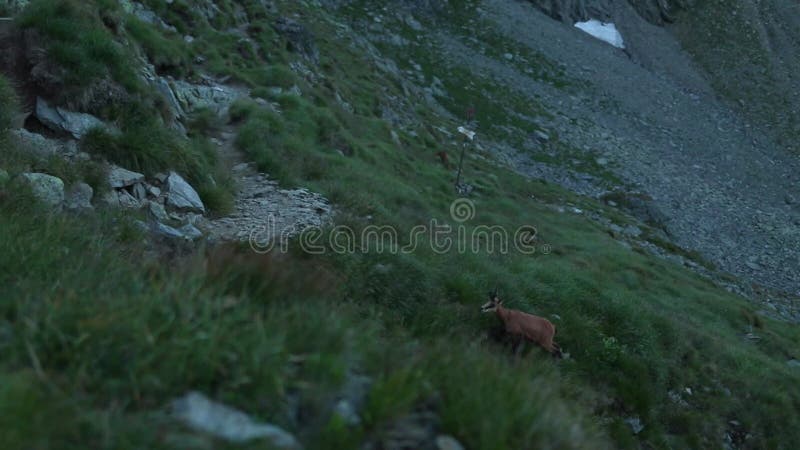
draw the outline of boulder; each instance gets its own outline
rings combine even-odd
[[[89,114],[68,111],[62,108],[49,105],[43,98],[37,98],[36,105],[35,114],[39,121],[47,127],[56,132],[64,132],[69,134],[76,139],[81,139],[91,130],[95,128],[106,128],[105,124],[99,119]]]
[[[303,448],[293,435],[275,425],[256,422],[246,414],[223,404],[211,400],[201,393],[195,392],[190,392],[184,396],[173,401],[171,405],[172,413],[174,417],[188,427],[196,431],[207,433],[224,440],[235,443],[243,443],[263,439],[269,442],[272,447],[280,449],[298,449]]]
[[[66,209],[74,211],[84,211],[93,209],[91,202],[93,197],[93,189],[86,183],[81,182],[74,185],[70,190],[66,198]]]
[[[174,172],[170,172],[166,180],[166,198],[167,206],[183,211],[187,211],[205,213],[205,208],[199,196],[189,183],[184,180],[181,176]]]
[[[156,234],[163,237],[170,239],[184,239],[185,237],[183,233],[179,230],[173,227],[164,224],[160,222],[155,222],[151,227],[152,231]]]
[[[138,200],[143,201],[145,200],[147,196],[147,192],[145,186],[141,183],[137,183],[132,186],[132,193],[134,197]]]
[[[167,221],[169,217],[163,205],[159,203],[152,201],[148,201],[147,210],[151,217],[160,222]]]
[[[183,236],[185,238],[193,241],[202,238],[203,234],[201,231],[192,224],[187,224],[178,229],[178,230]]]
[[[50,157],[59,153],[61,147],[58,141],[48,139],[39,134],[31,132],[23,128],[19,129],[13,130],[10,133],[18,145],[19,148],[39,159],[45,159]]]
[[[178,107],[182,113],[190,113],[200,109],[209,109],[214,111],[218,114],[222,114],[226,112],[229,106],[244,93],[228,86],[216,84],[214,85],[207,85],[193,84],[180,80],[176,80],[171,83],[171,87],[173,95]],[[171,102],[173,99],[167,99]]]
[[[25,173],[20,176],[30,187],[34,196],[40,201],[46,205],[60,211],[64,201],[64,184],[61,179],[53,176],[41,173]]]
[[[142,174],[130,171],[121,167],[112,165],[108,173],[108,181],[111,188],[119,189],[131,186],[144,181],[144,175]]]
[[[120,207],[131,209],[137,209],[141,207],[142,203],[131,194],[125,190],[118,190],[117,193],[118,203]]]

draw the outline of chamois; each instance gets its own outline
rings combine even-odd
[[[552,355],[561,358],[562,354],[560,347],[553,341],[557,327],[547,319],[520,311],[506,308],[502,306],[502,302],[497,293],[497,288],[495,291],[489,294],[489,301],[480,307],[482,312],[495,312],[499,318],[503,321],[506,333],[512,336],[515,342],[514,345],[516,350],[519,350],[519,345],[524,343],[525,340],[532,342],[542,347]]]

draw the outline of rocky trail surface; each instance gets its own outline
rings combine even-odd
[[[236,185],[236,194],[233,212],[229,215],[208,221],[204,227],[212,240],[220,240],[248,242],[258,250],[266,248],[274,239],[283,240],[295,235],[310,226],[321,227],[330,220],[332,209],[325,198],[306,189],[281,189],[276,181],[270,180],[266,174],[257,171],[254,163],[248,161],[245,155],[234,145],[235,133],[233,128],[228,127],[214,140],[217,145],[220,156],[230,169]]]

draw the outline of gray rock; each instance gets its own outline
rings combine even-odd
[[[46,205],[60,211],[64,201],[64,184],[61,179],[53,176],[41,173],[25,173],[20,176],[30,187],[34,196],[40,201]]]
[[[412,16],[410,15],[409,15],[405,17],[404,22],[413,30],[418,32],[423,30],[423,25]]]
[[[124,190],[117,191],[118,205],[124,208],[131,209],[137,209],[142,206],[141,202],[134,197],[128,192]]]
[[[184,116],[185,114],[168,80],[162,77],[157,77],[151,82],[158,93],[166,100],[167,104],[171,111],[173,119],[177,119]]]
[[[223,404],[211,400],[201,393],[191,392],[173,401],[171,405],[173,416],[191,429],[213,435],[219,438],[235,443],[244,443],[259,439],[265,439],[273,446],[280,449],[298,449],[302,448],[293,435],[275,425],[256,422],[246,414]]]
[[[794,359],[792,359],[787,361],[787,365],[794,368],[800,368],[800,360]]]
[[[133,172],[117,166],[112,166],[108,172],[108,181],[111,188],[118,189],[131,186],[144,181],[144,175],[139,173]]]
[[[545,143],[549,142],[550,138],[550,136],[542,131],[538,130],[537,129],[534,133],[534,137],[541,143]]]
[[[161,189],[158,188],[149,184],[145,183],[145,187],[147,194],[152,196],[155,197],[159,197],[161,194]]]
[[[91,202],[93,197],[93,189],[87,183],[79,182],[71,188],[66,198],[66,207],[68,210],[79,211],[93,210]]]
[[[138,200],[142,201],[146,199],[147,195],[146,189],[142,183],[137,183],[132,186],[132,192],[134,197]]]
[[[184,234],[179,230],[171,226],[164,224],[160,222],[156,222],[152,224],[151,229],[154,233],[160,236],[165,237],[169,239],[177,239],[181,240],[185,238]]]
[[[186,224],[178,230],[183,236],[185,238],[193,241],[202,238],[203,234],[201,231],[192,224]]]
[[[436,446],[438,450],[464,450],[463,445],[457,440],[451,436],[447,435],[439,435],[436,439]]]
[[[7,171],[3,169],[0,169],[0,186],[4,185],[5,184],[9,181],[10,177]]]
[[[607,158],[601,157],[596,159],[596,163],[601,166],[604,166],[608,164],[609,162]]]
[[[181,176],[171,171],[166,181],[167,205],[176,209],[184,211],[188,211],[204,213],[205,208],[198,194]]]
[[[50,140],[39,134],[31,132],[23,128],[12,130],[11,134],[17,142],[19,148],[40,159],[45,159],[58,153],[61,146],[58,141]]]
[[[159,203],[152,201],[148,201],[147,212],[156,220],[160,222],[167,221],[169,217],[163,205]]]
[[[41,98],[37,98],[35,113],[40,122],[52,130],[58,132],[65,132],[77,139],[81,139],[86,133],[95,128],[107,128],[101,120],[89,114],[68,111],[59,107],[53,107]]]
[[[176,80],[171,83],[171,88],[180,110],[186,113],[190,113],[200,109],[210,109],[221,115],[225,113],[230,105],[237,99],[245,95],[245,93],[231,87],[217,84],[213,85],[207,85],[193,84],[180,80]]]
[[[642,234],[642,230],[638,227],[634,225],[629,225],[624,228],[623,233],[629,236],[634,237],[638,237]]]
[[[354,406],[348,401],[344,399],[338,401],[334,408],[334,413],[343,419],[348,425],[352,426],[356,426],[361,423],[361,419],[356,411]]]
[[[637,415],[633,417],[629,417],[624,420],[626,424],[630,427],[634,434],[639,434],[645,427],[641,420]]]

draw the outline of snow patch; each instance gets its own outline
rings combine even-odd
[[[602,40],[618,48],[625,48],[622,36],[613,23],[609,23],[601,22],[595,19],[591,19],[587,21],[574,23],[576,27],[598,39]]]

